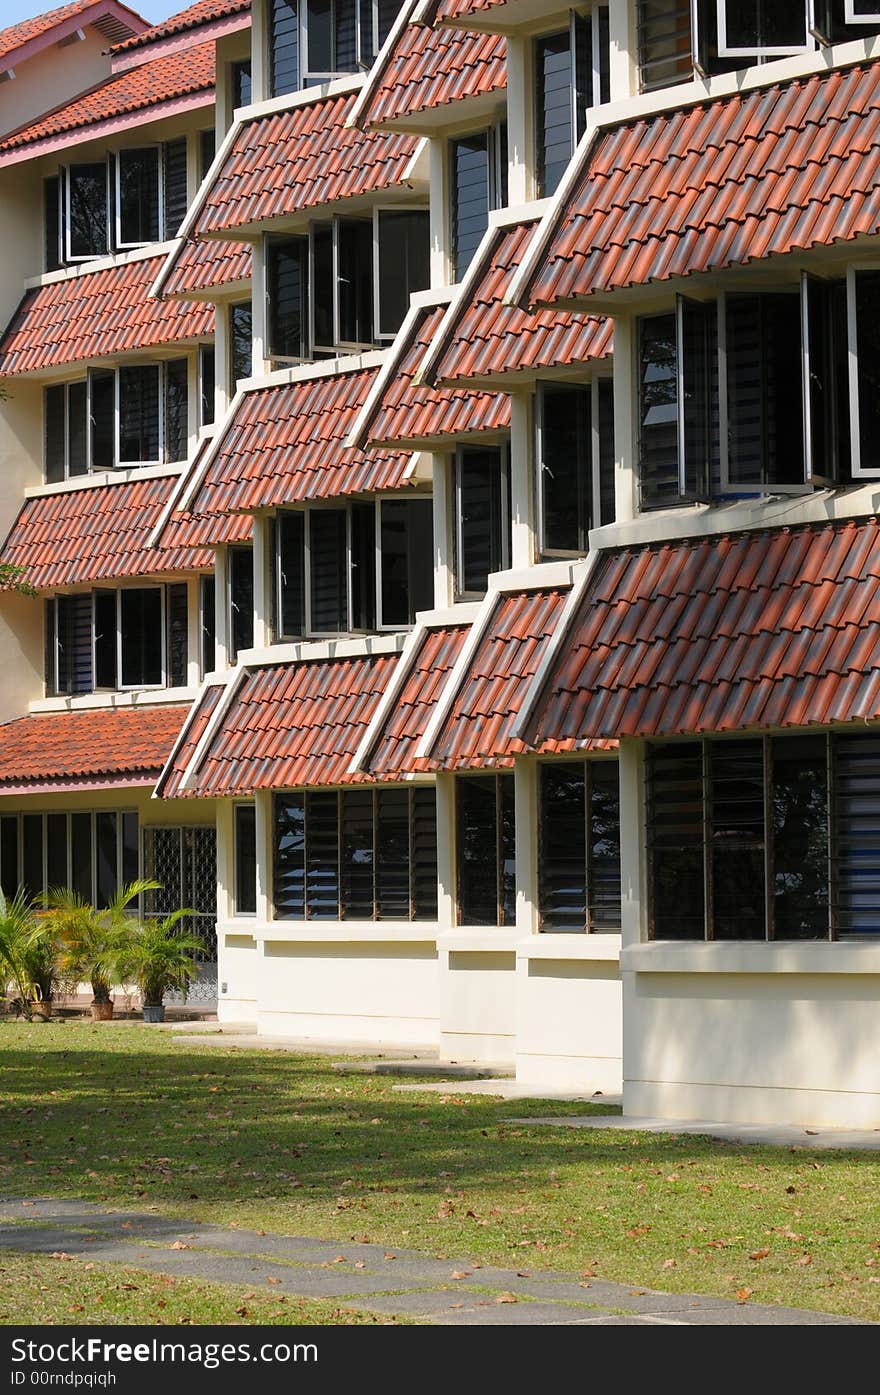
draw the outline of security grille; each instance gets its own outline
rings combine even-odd
[[[194,913],[180,920],[180,932],[195,934],[203,947],[196,957],[198,972],[188,995],[188,1002],[210,1002],[216,998],[217,972],[216,923],[216,832],[211,826],[176,827],[150,827],[144,830],[144,876],[161,883],[161,888],[146,895],[145,914],[162,918],[182,907],[191,908]],[[171,994],[168,1001],[180,1001],[180,995]]]

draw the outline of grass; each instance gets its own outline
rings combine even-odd
[[[464,1096],[395,1092],[391,1078],[335,1074],[328,1059],[175,1044],[168,1034],[132,1026],[6,1024],[0,1030],[0,1195],[69,1197],[246,1228],[412,1247],[439,1256],[510,1266],[529,1272],[558,1269],[675,1291],[697,1291],[758,1302],[781,1303],[880,1320],[880,1154],[745,1147],[701,1138],[555,1129],[505,1123],[510,1114],[584,1113],[587,1107]]]
[[[374,1325],[384,1320],[327,1302],[254,1292],[242,1286],[213,1284],[148,1273],[125,1266],[20,1254],[0,1250],[0,1324],[48,1324],[93,1325],[116,1324],[167,1325],[209,1324],[224,1325]]]

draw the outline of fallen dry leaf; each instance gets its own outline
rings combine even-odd
[[[738,1288],[735,1295],[738,1304],[745,1304],[751,1296],[753,1291],[750,1288],[744,1287],[742,1288]]]
[[[770,1254],[770,1247],[763,1247],[754,1251],[750,1252],[749,1257],[751,1260],[756,1261],[762,1260]]]
[[[189,1250],[193,1248],[190,1244],[179,1240],[171,1243],[169,1247],[174,1250]]]
[[[496,1296],[495,1302],[498,1304],[518,1303],[518,1296],[510,1292],[504,1292]]]

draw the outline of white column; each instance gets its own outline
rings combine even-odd
[[[217,918],[220,923],[227,921],[233,915],[233,870],[234,864],[233,841],[233,803],[229,800],[219,800],[216,805],[216,857],[217,879]]]
[[[538,772],[537,763],[533,758],[523,757],[515,761],[515,831],[516,853],[516,929],[522,936],[531,935],[538,931]]]
[[[270,98],[269,41],[268,0],[252,0],[251,9],[251,79],[252,101],[256,103]]]
[[[610,63],[610,97],[612,101],[621,101],[638,94],[638,68],[635,6],[627,3],[623,0],[613,1],[609,6]]]
[[[628,522],[636,516],[637,508],[636,461],[636,437],[634,427],[637,400],[635,368],[636,339],[634,318],[628,314],[621,314],[614,317],[614,346],[613,365],[615,456],[615,509],[617,522]]]
[[[215,422],[219,423],[227,411],[230,400],[231,371],[230,350],[229,309],[228,303],[217,302],[215,313]]]
[[[443,610],[454,602],[454,545],[453,522],[454,517],[452,471],[448,458],[441,454],[433,454],[432,459],[432,482],[434,549],[434,606]]]
[[[533,50],[531,36],[517,36],[508,37],[507,70],[508,155],[508,202],[511,207],[523,204],[536,197],[535,179]]]
[[[429,140],[429,220],[430,242],[430,288],[441,288],[452,284],[452,275],[449,239],[448,182],[448,150],[445,138],[437,137]]]
[[[256,791],[255,800],[256,881],[256,915],[258,923],[269,920],[272,894],[271,883],[271,833],[272,799],[271,790]]]
[[[228,555],[226,547],[218,547],[215,552],[215,664],[218,671],[226,667],[229,663],[230,644],[228,590]]]
[[[187,684],[191,687],[198,687],[200,680],[201,637],[200,608],[200,577],[196,575],[188,580],[188,623],[187,642],[188,648],[187,671]]]
[[[191,458],[196,449],[199,435],[200,400],[199,371],[199,349],[187,355],[188,364],[187,381],[187,459]]]
[[[271,618],[272,606],[271,587],[272,561],[270,543],[270,518],[266,515],[261,514],[254,517],[253,532],[254,612],[254,649],[267,648],[273,642]]]
[[[261,237],[253,245],[252,296],[252,323],[253,329],[252,352],[252,375],[257,376],[270,371],[270,366],[266,359],[268,342],[267,309],[264,268],[264,242]]]
[[[531,392],[513,392],[511,396],[511,502],[512,538],[511,565],[515,570],[533,566],[537,557],[534,510],[534,449],[533,396]]]
[[[455,926],[455,794],[454,777],[449,774],[438,774],[436,782],[438,889],[438,924],[440,933]]]
[[[647,869],[644,796],[644,741],[624,738],[620,741],[619,760],[620,786],[620,843],[622,946],[636,945],[646,938],[647,924]]]
[[[191,204],[200,185],[201,135],[199,131],[189,133],[187,140],[187,205]],[[175,234],[178,229],[173,229]]]

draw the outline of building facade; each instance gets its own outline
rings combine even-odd
[[[139,870],[164,882],[153,906],[193,904],[205,934],[201,992],[224,1021],[253,1022],[266,1035],[437,1048],[445,1059],[508,1063],[522,1083],[618,1092],[630,1115],[880,1125],[880,677],[878,384],[880,12],[865,0],[736,5],[724,0],[620,0],[555,9],[547,0],[203,0],[154,28],[108,0],[46,15],[39,33],[0,35],[15,81],[0,89],[0,201],[14,234],[2,278],[3,560],[19,565],[39,595],[0,597],[8,662],[0,686],[0,881],[36,892],[63,879],[99,899]],[[3,99],[37,59],[68,75],[70,10],[84,45],[116,23],[104,71],[48,111],[3,110]]]

